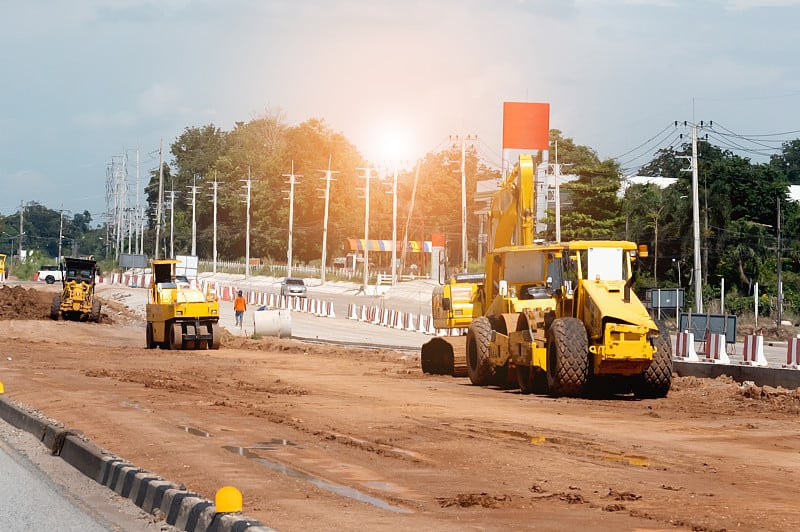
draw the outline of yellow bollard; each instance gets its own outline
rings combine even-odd
[[[242,512],[242,494],[237,488],[230,486],[225,486],[217,491],[215,499],[215,504],[217,513],[227,513]]]

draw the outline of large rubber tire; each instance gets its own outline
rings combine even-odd
[[[154,349],[157,345],[153,338],[153,326],[149,321],[146,325],[146,349]]]
[[[220,348],[221,342],[221,334],[219,325],[217,322],[213,322],[210,327],[212,338],[209,345],[210,349],[216,350]]]
[[[478,317],[470,324],[467,335],[467,369],[469,378],[472,384],[478,386],[485,386],[491,384],[493,375],[491,364],[489,358],[489,343],[491,332],[491,323],[486,317]]]
[[[92,308],[89,319],[93,322],[99,322],[101,313],[102,304],[97,299],[93,299],[92,304]]]
[[[178,350],[182,349],[183,338],[181,325],[179,323],[175,323],[170,327],[169,344],[169,349],[174,350]]]
[[[60,304],[61,300],[60,295],[55,295],[52,300],[51,304],[50,313],[50,318],[53,320],[58,320],[60,316]]]
[[[642,399],[649,398],[665,398],[671,386],[672,370],[672,346],[668,331],[663,322],[657,320],[659,335],[649,337],[650,341],[656,348],[651,364],[643,374],[633,379],[632,387],[635,396]]]
[[[579,397],[585,393],[589,377],[590,365],[588,350],[588,339],[585,327],[581,321],[575,318],[561,318],[553,321],[548,333],[547,382],[550,394],[554,396]]]
[[[193,350],[197,348],[198,341],[194,340],[188,340],[184,339],[183,343],[185,350]],[[187,335],[196,336],[197,332],[195,325],[191,324],[187,324],[186,331]]]

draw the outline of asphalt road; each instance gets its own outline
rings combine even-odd
[[[51,456],[38,440],[27,432],[19,431],[0,419],[0,529],[10,531],[60,531],[93,532],[126,530],[133,532],[163,530],[175,530],[168,526],[164,529],[129,500],[120,498],[114,493],[86,477],[56,456]]]

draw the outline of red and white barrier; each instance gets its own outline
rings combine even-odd
[[[753,334],[744,336],[743,356],[743,360],[742,364],[756,366],[769,366],[764,354],[763,343],[763,336]]]
[[[726,352],[725,336],[723,334],[713,333],[707,333],[705,339],[705,356],[704,361],[709,362],[725,364],[730,364],[730,360]]]
[[[676,347],[674,355],[674,358],[679,359],[686,359],[686,361],[695,362],[700,361],[695,348],[694,334],[685,330],[684,332],[678,332],[676,336]]]
[[[787,363],[782,367],[793,369],[800,369],[800,336],[789,339],[787,349]]]

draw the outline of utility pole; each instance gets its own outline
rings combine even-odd
[[[214,179],[212,184],[213,220],[213,261],[212,272],[217,273],[217,204],[218,184],[215,170]]]
[[[128,222],[128,253],[130,254],[132,250],[132,244],[133,228],[134,230],[133,224],[133,220],[134,216],[132,215],[133,209],[127,207],[126,211]]]
[[[457,135],[451,135],[451,139],[460,142],[461,156],[460,172],[461,176],[461,224],[462,228],[461,245],[462,258],[461,263],[462,271],[466,272],[468,268],[467,225],[467,208],[466,185],[466,171],[465,167],[466,161],[466,148],[467,142],[472,142],[477,140],[477,135]]]
[[[421,161],[418,159],[412,191],[412,196],[404,232],[403,241],[403,247],[401,255],[401,263],[404,271],[406,263],[405,258],[408,245],[408,232],[414,207],[416,192],[420,173]],[[423,236],[423,249],[424,247],[424,234]]]
[[[679,156],[691,160],[691,168],[683,170],[692,172],[692,196],[693,218],[693,234],[694,264],[693,275],[695,288],[696,312],[699,314],[703,312],[702,287],[702,275],[700,241],[700,223],[698,181],[697,129],[698,125],[684,121],[684,126],[690,126],[692,153],[691,157],[687,156]],[[701,121],[699,127],[704,127],[704,123]],[[709,126],[713,125],[713,122],[709,122]],[[678,123],[676,120],[675,124],[677,127]]]
[[[163,137],[160,142],[159,157],[159,179],[158,192],[156,216],[156,231],[155,244],[154,257],[157,261],[159,257],[161,218],[162,214],[163,194]]]
[[[697,142],[697,126],[693,124],[691,128],[692,156],[692,171],[693,225],[694,259],[694,269],[696,308],[696,312],[699,314],[703,312],[701,264],[700,247],[699,212],[698,175]]]
[[[19,240],[19,258],[21,263],[23,259],[23,237],[24,233],[23,228],[24,207],[22,199],[20,203]]]
[[[136,167],[135,190],[135,211],[138,218],[140,211],[140,194],[139,190],[140,182],[139,170],[140,166],[139,159],[139,150],[137,145],[136,154]],[[137,223],[136,232],[136,253],[138,254],[143,253],[143,248],[139,247],[140,236],[139,232],[139,228],[141,224]]]
[[[332,155],[329,155],[328,170],[318,170],[325,173],[325,178],[326,182],[324,199],[325,201],[323,227],[323,235],[321,261],[321,282],[323,285],[326,281],[326,263],[327,241],[327,233],[329,209],[330,189],[330,183],[332,179],[331,174],[340,172],[332,172],[330,168],[331,165]]]
[[[170,195],[170,211],[171,215],[170,220],[170,258],[175,259],[174,246],[174,207],[175,197],[176,191],[171,190],[167,191]]]
[[[246,197],[245,201],[246,205],[246,240],[245,244],[246,248],[246,258],[245,273],[246,279],[250,279],[251,268],[250,267],[250,215],[251,193],[251,188],[252,184],[250,167],[248,165],[248,176],[247,180],[242,180],[246,183],[242,188],[246,188]]]
[[[192,217],[192,235],[191,252],[191,256],[196,256],[196,242],[197,236],[196,213],[196,195],[197,191],[196,180],[196,174],[193,177],[193,185],[188,187],[191,191]]]
[[[138,253],[144,254],[144,243],[145,221],[145,208],[141,206],[139,216],[140,227],[139,240],[139,244]]]
[[[370,181],[372,177],[372,170],[369,165],[365,168],[356,168],[359,170],[363,170],[365,173],[365,219],[364,240],[363,273],[363,285],[365,290],[369,283],[368,265],[369,263],[368,255],[369,245],[369,213],[370,191]]]
[[[782,276],[782,267],[781,263],[782,259],[781,242],[781,201],[780,194],[777,199],[777,262],[776,266],[777,282],[777,320],[776,329],[779,333],[781,328],[782,316],[783,295]]]
[[[288,238],[287,261],[287,277],[292,276],[293,255],[292,257],[293,249],[293,232],[294,190],[297,178],[304,176],[300,175],[296,175],[294,172],[294,162],[292,159],[291,164],[291,174],[282,174],[282,177],[288,177],[290,186],[289,195],[290,210],[289,213]]]
[[[395,163],[393,174],[392,190],[393,202],[392,234],[392,256],[391,254],[392,268],[391,270],[392,274],[392,286],[395,286],[397,282],[397,236],[397,191],[398,169],[397,163]]]
[[[59,264],[62,259],[62,250],[63,228],[63,205],[62,203],[60,214],[59,240],[58,241],[58,256],[57,260]]]
[[[558,163],[558,141],[556,140],[554,144],[554,158],[555,162],[553,168],[555,185],[554,192],[555,214],[555,236],[556,242],[561,242],[561,227],[560,220],[561,214],[560,191],[560,175],[561,177],[560,169],[562,165]]]

